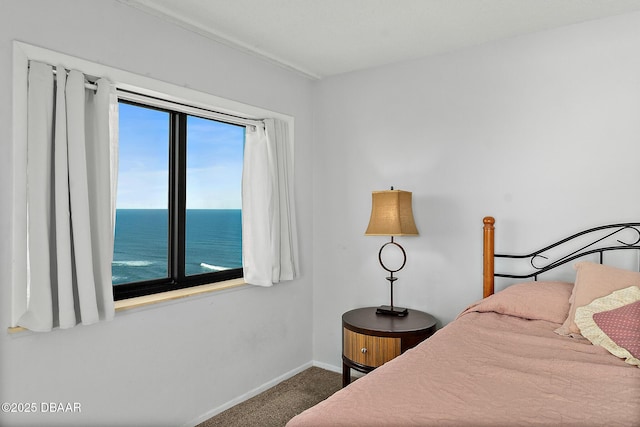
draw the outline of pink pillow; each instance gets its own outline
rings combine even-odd
[[[574,284],[566,282],[527,282],[515,284],[468,307],[463,314],[469,312],[494,312],[529,319],[544,320],[560,324],[566,319],[570,307],[569,299]]]
[[[627,363],[640,366],[640,289],[637,285],[616,291],[609,295],[595,300],[586,306],[577,308],[575,321],[584,337],[588,339],[595,345],[600,345],[616,356],[626,359]]]
[[[575,322],[576,309],[589,304],[596,299],[608,295],[617,290],[633,286],[640,286],[640,273],[617,268],[586,261],[575,263],[574,267],[577,271],[576,280],[570,300],[571,305],[568,316],[561,327],[554,331],[560,335],[577,337],[580,336],[580,330]]]

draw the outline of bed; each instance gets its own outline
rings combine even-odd
[[[640,258],[640,223],[617,224],[594,228],[575,234],[527,255],[494,254],[494,219],[486,216],[484,223],[483,299],[467,308],[453,321],[422,343],[352,383],[324,401],[293,418],[286,427],[334,426],[640,426],[640,276],[639,272],[611,266],[602,262],[617,253]],[[516,274],[495,272],[495,261],[526,261],[532,271]],[[571,281],[549,281],[547,272],[563,266],[574,265],[575,275]],[[494,293],[495,277],[516,283]]]

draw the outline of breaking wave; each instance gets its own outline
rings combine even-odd
[[[217,266],[204,263],[200,263],[200,266],[211,270],[220,271],[229,270],[229,268],[227,267]]]
[[[151,261],[139,260],[136,260],[132,261],[113,261],[112,265],[116,265],[130,267],[144,267],[152,265],[154,263]]]

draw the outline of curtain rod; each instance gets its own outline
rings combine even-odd
[[[198,107],[174,101],[167,100],[160,98],[131,91],[117,88],[118,98],[125,100],[181,112],[193,115],[242,126],[249,127],[254,131],[257,125],[262,125],[262,119],[249,119],[229,114],[219,112],[202,107]]]
[[[262,123],[262,119],[248,119],[241,117],[215,111],[200,107],[189,105],[154,97],[149,95],[145,95],[135,92],[118,88],[116,86],[116,92],[119,98],[144,104],[149,104],[158,107],[173,110],[177,110],[182,112],[232,124],[248,127],[255,131],[257,125]],[[85,83],[85,88],[91,90],[97,90],[97,85],[89,81]],[[57,68],[51,67],[55,78],[57,78]],[[64,71],[68,74],[68,69]]]
[[[97,90],[97,86],[96,84],[89,81],[90,82],[85,82],[84,86],[85,86],[86,89],[95,90]],[[56,68],[52,68],[52,72],[53,72],[55,78],[57,78],[57,70]],[[67,72],[69,71],[65,70],[67,74],[69,73]]]

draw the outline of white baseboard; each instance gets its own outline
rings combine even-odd
[[[300,366],[253,389],[248,392],[233,399],[203,414],[190,422],[183,424],[183,427],[193,427],[222,412],[259,394],[287,379],[288,379],[312,366],[317,366],[323,369],[334,371],[336,368],[330,365],[322,364],[318,365],[314,362],[310,361]]]
[[[329,364],[322,362],[317,361],[313,361],[312,364],[315,367],[338,373],[342,373],[342,367],[340,367]]]

